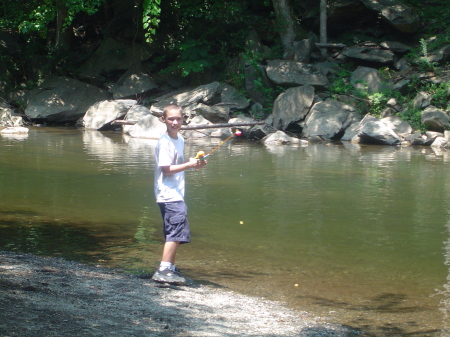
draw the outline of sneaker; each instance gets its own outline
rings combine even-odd
[[[165,283],[179,285],[184,285],[186,282],[186,280],[179,272],[168,269],[160,270],[158,268],[152,277],[153,281],[161,283]]]

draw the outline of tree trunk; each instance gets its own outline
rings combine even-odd
[[[55,48],[58,50],[68,49],[69,45],[70,37],[71,32],[70,32],[68,27],[64,27],[64,24],[68,15],[68,9],[66,5],[64,0],[57,0],[56,3],[56,27]]]
[[[293,42],[295,41],[297,34],[297,29],[295,19],[290,2],[290,0],[273,0],[273,4],[277,22],[278,30],[281,40],[285,55],[287,55],[293,48]]]
[[[320,0],[320,43],[322,44],[326,44],[327,42],[327,7],[326,0]],[[326,50],[324,47],[322,50],[321,48],[322,55],[325,56],[326,54]]]

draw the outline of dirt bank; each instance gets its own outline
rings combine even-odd
[[[133,276],[106,269],[88,266],[55,258],[43,258],[31,255],[0,252],[0,337],[13,336],[27,337],[54,336],[238,336],[348,336],[350,332],[341,326],[327,324],[305,312],[292,311],[275,302],[245,296],[206,285],[195,283],[188,287],[172,287],[156,284],[144,276]]]

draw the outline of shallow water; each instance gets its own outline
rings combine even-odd
[[[437,153],[429,148],[404,148],[379,146],[325,145],[266,147],[256,143],[236,140],[225,144],[211,156],[206,169],[187,172],[187,201],[192,232],[192,244],[180,246],[178,264],[188,276],[204,283],[285,302],[294,308],[322,316],[326,321],[346,324],[373,336],[447,336],[449,320],[446,316],[450,304],[446,293],[449,271],[447,253],[450,249],[449,226],[450,157],[447,152]],[[159,260],[161,247],[161,218],[153,194],[153,151],[156,141],[123,138],[120,133],[105,133],[67,129],[35,128],[25,137],[0,137],[0,249],[55,256],[135,271],[152,272]],[[196,140],[187,143],[186,154],[194,155],[200,149],[208,151],[218,144],[220,140]]]

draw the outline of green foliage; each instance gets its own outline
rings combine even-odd
[[[160,39],[164,37],[159,42],[165,46],[165,56],[159,60],[160,68],[164,68],[168,71],[176,71],[184,76],[209,70],[220,71],[224,70],[232,58],[245,50],[245,38],[252,27],[257,27],[261,31],[268,31],[271,26],[263,23],[271,11],[271,3],[267,6],[257,1],[225,0],[169,0],[161,2],[161,12],[158,30]],[[228,81],[239,82],[239,76],[234,76]],[[253,6],[257,6],[258,11],[252,11]],[[194,60],[193,56],[199,58]]]
[[[152,37],[156,34],[156,29],[160,21],[161,6],[161,0],[143,0],[143,15],[142,20],[144,32],[145,37],[146,41],[150,43],[152,41]]]
[[[330,93],[334,97],[337,95],[348,94],[354,91],[354,87],[350,83],[349,79],[351,75],[351,71],[349,69],[345,68],[340,68],[338,72],[337,71],[336,76],[334,80],[331,84],[329,88]]]
[[[179,56],[178,60],[164,70],[163,72],[171,73],[175,72],[180,74],[185,77],[191,74],[200,73],[210,68],[214,65],[215,61],[213,57],[210,52],[210,46],[199,41],[191,39],[187,39],[187,40],[179,44],[177,49],[178,49]]]
[[[427,129],[426,125],[422,124],[421,119],[421,112],[422,112],[419,108],[415,108],[410,105],[403,111],[399,114],[398,114],[401,118],[409,123],[414,130],[420,130],[423,134],[423,132],[427,131]]]
[[[35,6],[30,8],[30,6],[24,6],[22,10],[23,15],[22,20],[17,26],[20,32],[24,34],[31,34],[36,31],[43,38],[47,37],[48,29],[51,23],[55,21],[58,11],[64,12],[66,14],[64,20],[64,29],[68,28],[72,22],[76,14],[82,12],[91,15],[97,12],[104,0],[67,0],[63,1],[51,0],[44,0],[40,1],[34,1]]]

